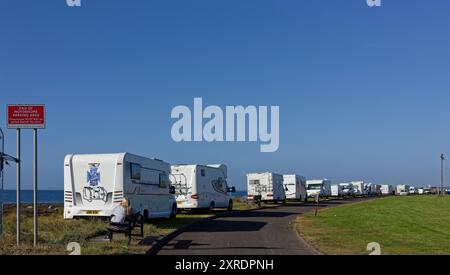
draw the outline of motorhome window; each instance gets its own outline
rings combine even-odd
[[[141,165],[134,163],[130,163],[131,177],[131,179],[136,180],[141,180]]]
[[[165,174],[159,174],[159,187],[162,188],[167,188],[169,179],[168,180],[168,176]]]
[[[310,184],[309,186],[308,184],[308,189],[311,190],[319,190],[323,187],[322,186],[321,184]]]
[[[206,176],[205,169],[201,169],[201,176],[204,177]]]

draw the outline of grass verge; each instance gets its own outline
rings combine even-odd
[[[410,196],[406,197],[391,197],[352,204],[321,210],[316,218],[313,212],[296,218],[295,227],[301,236],[318,250],[326,254],[368,254],[367,245],[372,242],[381,244],[382,254],[409,255],[435,255],[450,254],[450,196],[443,197],[431,196]]]

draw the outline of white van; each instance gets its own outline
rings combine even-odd
[[[319,195],[319,197],[327,197],[331,196],[331,181],[327,179],[322,179],[318,180],[307,180],[306,183],[308,197],[313,197],[313,198]]]
[[[162,218],[175,217],[177,212],[174,190],[170,185],[169,177],[170,171],[170,164],[156,159],[151,159],[127,153],[115,153],[113,154],[71,154],[66,156],[64,162],[64,219],[70,219],[77,217],[109,217],[114,209],[121,201],[125,197],[129,199],[133,209],[143,215],[145,219],[152,218]]]
[[[272,201],[286,201],[286,191],[284,185],[284,180],[283,175],[278,174],[269,172],[264,173],[253,173],[247,174],[248,200]]]
[[[236,191],[234,187],[228,187],[227,180],[227,168],[224,164],[214,165],[205,165],[193,164],[191,165],[175,165],[171,167],[171,180],[176,190],[176,200],[179,209],[196,209],[201,208],[208,209],[211,213],[216,208],[226,208],[229,210],[233,210],[233,201],[231,193]]]
[[[306,178],[302,176],[293,174],[291,175],[283,175],[283,180],[285,188],[286,198],[286,199],[290,200],[305,201],[307,200],[306,181]]]

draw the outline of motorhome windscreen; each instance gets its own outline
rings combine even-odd
[[[308,190],[320,190],[322,187],[322,185],[320,184],[309,184],[308,186]]]

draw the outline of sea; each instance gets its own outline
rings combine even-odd
[[[63,203],[63,190],[38,190],[38,203]],[[7,204],[16,203],[16,190],[4,190],[2,198],[3,198],[3,203]],[[33,190],[21,190],[21,203],[33,203]],[[235,197],[246,197],[247,191],[238,191],[232,195]]]

